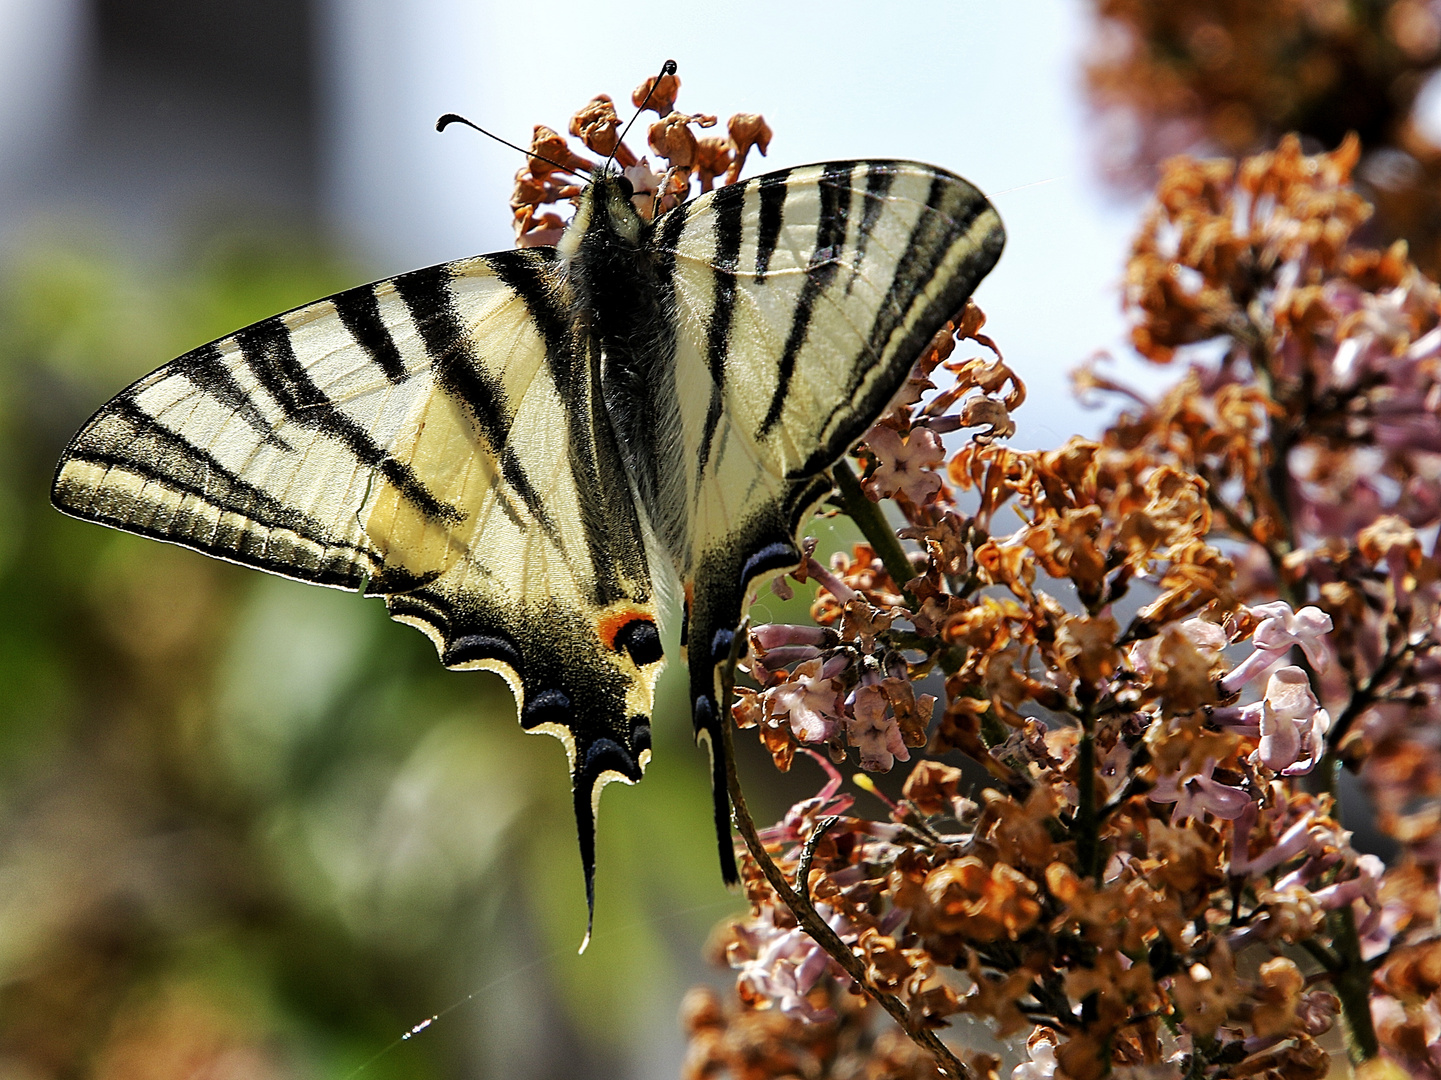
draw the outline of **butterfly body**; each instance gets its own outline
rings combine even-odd
[[[752,583],[799,564],[798,532],[832,487],[827,470],[867,430],[900,388],[918,355],[998,258],[1004,235],[994,210],[971,185],[945,171],[911,162],[857,161],[790,169],[719,189],[647,223],[620,176],[601,175],[586,188],[559,246],[483,255],[360,287],[262,322],[184,356],[137,383],[100,410],[72,441],[58,466],[52,500],[65,512],[291,577],[384,597],[392,616],[427,633],[450,668],[496,670],[512,687],[524,729],[559,736],[569,756],[588,899],[592,893],[595,811],[605,783],[638,781],[649,757],[654,685],[662,664],[656,586],[679,583],[695,733],[710,749],[723,876],[736,880],[722,747],[720,680]]]

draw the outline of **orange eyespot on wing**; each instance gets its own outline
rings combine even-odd
[[[651,614],[640,607],[624,606],[610,610],[599,619],[596,629],[602,643],[609,651],[627,651],[638,666],[644,666],[661,660],[663,655],[659,634]]]

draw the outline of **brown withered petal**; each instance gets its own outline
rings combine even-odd
[[[1258,975],[1258,988],[1255,995],[1257,1002],[1250,1021],[1257,1036],[1286,1036],[1297,1023],[1297,1011],[1306,980],[1293,960],[1283,957],[1275,957],[1261,965]]]
[[[1060,618],[1055,640],[1055,657],[1064,664],[1070,674],[1084,682],[1099,685],[1116,671],[1120,660],[1120,652],[1115,643],[1120,636],[1120,628],[1115,619],[1109,615],[1093,617],[1081,616],[1069,616],[1063,614]]]
[[[901,732],[906,747],[918,747],[926,745],[928,729],[936,698],[928,694],[917,695],[913,684],[909,679],[886,677],[881,684]]]
[[[693,124],[703,127],[711,126],[716,122],[714,117],[684,114],[671,111],[650,126],[648,140],[650,147],[659,155],[667,159],[674,168],[690,169],[695,165],[699,152],[698,139],[689,126]]]
[[[727,175],[727,184],[736,182],[752,147],[756,148],[762,156],[766,155],[773,133],[762,116],[754,113],[739,113],[733,115],[727,123],[728,137],[735,155]]]
[[[583,144],[594,153],[608,157],[615,152],[619,142],[620,120],[609,95],[599,94],[571,117],[568,130],[571,135],[580,138]],[[622,162],[623,166],[634,162]]]
[[[911,771],[903,786],[903,794],[923,815],[931,816],[950,812],[962,777],[961,770],[937,761],[921,759]]]
[[[1094,1034],[1084,1032],[1069,1037],[1057,1047],[1056,1057],[1068,1080],[1099,1080],[1110,1071],[1110,1054],[1106,1041]]]
[[[681,1025],[691,1036],[703,1029],[712,1029],[722,1027],[724,1023],[724,1011],[718,995],[711,987],[697,986],[688,991],[683,999],[680,1011]]]
[[[673,111],[680,87],[681,81],[676,73],[649,77],[632,92],[632,104],[639,109],[644,101],[647,111],[653,111],[659,116],[664,116]]]
[[[554,172],[556,165],[572,173],[588,175],[598,167],[597,163],[588,160],[575,153],[570,147],[564,136],[547,126],[538,124],[534,126],[531,144],[531,154],[527,159],[527,165],[531,173],[538,178],[548,177]]]
[[[727,174],[734,161],[731,145],[728,140],[719,136],[707,135],[698,138],[694,161],[694,171],[702,193],[711,190],[716,178]]]

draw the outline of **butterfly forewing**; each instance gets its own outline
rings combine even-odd
[[[422,271],[352,290],[257,324],[187,355],[140,381],[102,409],[71,442],[57,470],[52,499],[68,513],[302,580],[385,595],[393,616],[428,633],[449,666],[498,670],[516,693],[524,727],[561,737],[571,760],[587,875],[591,873],[594,795],[609,779],[638,780],[649,754],[653,686],[662,659],[639,520],[629,499],[614,442],[594,394],[596,354],[569,335],[547,336],[537,312],[558,288],[553,251],[506,252]]]
[[[728,659],[748,586],[759,577],[797,564],[797,532],[831,486],[824,472],[872,425],[898,390],[927,342],[953,317],[999,256],[1005,235],[994,209],[969,183],[943,170],[909,161],[836,162],[775,173],[715,191],[657,221],[651,243],[668,271],[677,328],[672,374],[684,435],[670,466],[685,474],[686,506],[662,511],[687,522],[684,549],[673,551],[690,598],[689,653],[696,726],[714,744],[720,739],[717,666]],[[720,762],[716,763],[717,825],[728,816]]]

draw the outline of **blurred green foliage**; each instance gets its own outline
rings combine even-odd
[[[0,311],[0,816],[0,1074],[29,1077],[166,1078],[217,1069],[215,1075],[369,1077],[613,1075],[663,1036],[680,1048],[674,1012],[709,926],[741,903],[722,889],[716,867],[704,755],[692,745],[678,670],[663,681],[655,759],[643,785],[608,790],[600,819],[596,934],[587,955],[576,957],[586,914],[562,748],[552,740],[524,737],[498,677],[445,672],[424,637],[389,621],[380,602],[264,576],[178,549],[61,517],[47,502],[51,469],[65,441],[95,407],[167,358],[268,315],[355,283],[358,276],[322,251],[250,232],[200,245],[174,270],[125,262],[94,240],[35,242],[4,271]],[[765,618],[803,616],[805,601],[766,600]],[[448,1009],[422,1036],[397,1042],[414,1023]]]

